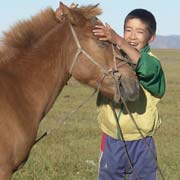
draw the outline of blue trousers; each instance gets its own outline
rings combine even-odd
[[[125,142],[128,151],[129,157],[133,166],[133,170],[131,167],[128,161],[128,159],[125,151],[124,142],[120,140],[114,139],[113,138],[109,136],[104,134],[102,140],[101,149],[101,153],[99,165],[99,180],[125,180],[127,175],[128,176],[128,180],[137,180],[137,178],[136,174],[137,174],[140,180],[156,180],[156,174],[157,168],[156,163],[155,163],[151,154],[147,148],[143,140],[129,141]],[[156,158],[156,152],[154,144],[153,139],[152,137],[146,137],[145,139],[147,143],[150,147]]]

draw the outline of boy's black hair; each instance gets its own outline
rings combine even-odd
[[[144,9],[136,9],[132,11],[126,16],[124,23],[124,29],[125,27],[125,26],[128,20],[136,18],[139,19],[147,25],[148,31],[150,35],[150,36],[155,35],[156,31],[156,21],[154,15],[150,12]]]

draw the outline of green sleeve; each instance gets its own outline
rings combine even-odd
[[[161,97],[164,95],[165,91],[165,78],[163,70],[161,65],[159,61],[157,58],[144,52],[140,54],[142,55],[141,56],[139,60],[136,68],[136,72],[139,79],[141,85],[153,95],[157,97]]]

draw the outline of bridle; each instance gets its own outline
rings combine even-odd
[[[100,68],[103,72],[103,74],[98,82],[98,90],[99,90],[103,81],[106,77],[107,76],[111,76],[113,79],[115,83],[116,89],[114,100],[120,99],[121,95],[120,96],[120,91],[119,87],[122,74],[118,71],[118,68],[123,65],[128,63],[125,58],[120,57],[115,51],[113,43],[112,46],[112,51],[113,55],[114,67],[110,68],[111,69],[106,69],[100,64],[88,53],[82,48],[80,44],[76,33],[72,25],[69,22],[69,26],[76,44],[77,46],[77,50],[75,55],[72,61],[72,63],[70,67],[69,73],[72,75],[72,73],[74,66],[77,61],[80,54],[84,54],[87,58],[87,59]],[[117,66],[117,59],[118,59],[124,62],[119,66]]]

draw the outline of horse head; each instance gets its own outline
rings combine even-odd
[[[126,61],[124,61],[122,56],[119,50],[113,45],[107,42],[103,42],[98,40],[98,38],[93,35],[92,31],[95,25],[102,24],[102,23],[96,16],[101,14],[101,10],[98,5],[92,6],[80,7],[78,8],[76,4],[72,4],[69,8],[60,1],[60,5],[56,12],[56,16],[60,23],[68,24],[70,30],[69,35],[73,37],[72,42],[74,45],[74,47],[70,49],[76,49],[72,58],[69,67],[69,72],[74,78],[83,83],[100,90],[104,94],[109,97],[114,99],[118,103],[122,97],[126,100],[133,101],[137,99],[139,95],[139,84],[135,73]]]

